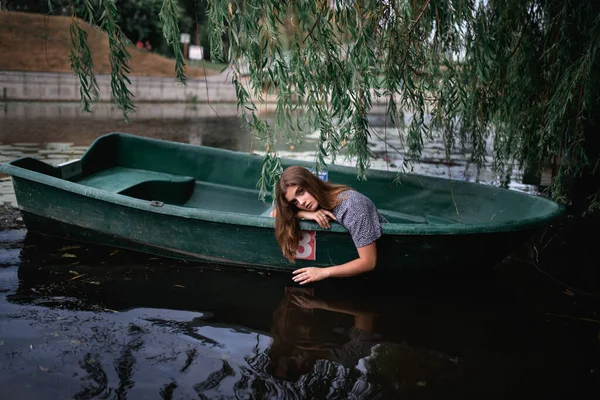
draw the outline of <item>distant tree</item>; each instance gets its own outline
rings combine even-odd
[[[158,16],[160,12],[162,4],[162,0],[117,0],[116,4],[119,15],[119,26],[121,26],[125,35],[133,43],[140,41],[144,42],[148,41],[152,46],[154,50],[158,50],[161,53],[165,53],[168,47],[163,39],[162,24]],[[181,14],[178,19],[181,19]]]
[[[189,24],[182,28],[191,33],[192,39],[192,44],[205,46],[204,47],[208,49],[210,45],[209,34],[209,23],[207,14],[208,0],[180,0],[180,3],[185,15],[189,16]]]
[[[152,50],[166,56],[173,56],[174,52],[164,38],[163,23],[159,15],[163,5],[163,0],[113,0],[118,11],[116,16],[118,24],[128,42],[135,43],[140,40],[144,42],[148,41],[152,46]],[[105,9],[98,0],[94,0],[90,2],[66,0],[13,0],[13,9],[19,5],[18,11],[25,11],[35,13],[48,13],[56,15],[73,15],[81,17],[92,13],[92,23],[102,24],[102,15]],[[200,21],[206,13],[206,0],[174,0],[174,4],[177,11],[178,24],[182,30],[190,30],[196,18],[191,11],[198,2],[198,9],[201,14]]]
[[[316,128],[321,134],[315,150],[317,169],[343,151],[357,159],[358,178],[362,179],[371,163],[367,142],[373,131],[366,117],[378,95],[387,105],[388,112],[410,156],[419,157],[425,141],[436,135],[443,136],[447,157],[454,146],[468,147],[473,162],[481,168],[486,158],[486,140],[493,134],[494,169],[500,175],[506,175],[512,166],[535,165],[554,169],[552,192],[556,200],[569,201],[565,188],[575,188],[567,194],[590,210],[600,209],[600,157],[599,122],[600,74],[598,51],[600,44],[600,2],[590,0],[211,0],[208,9],[211,26],[211,52],[214,57],[231,63],[240,108],[254,135],[264,144],[266,152],[260,187],[264,194],[269,190],[282,168],[274,145],[281,131],[287,140],[294,141]],[[117,66],[114,89],[116,102],[127,112],[131,103],[125,82],[127,55],[114,45],[111,49]],[[175,0],[163,0],[160,16],[165,37],[174,47],[180,37]],[[271,123],[256,112],[268,92],[277,96],[275,123]],[[100,6],[106,11],[102,24],[111,37],[119,38],[118,27],[106,17],[116,10],[114,0],[104,0]],[[183,56],[175,50],[177,79],[184,82]],[[241,61],[250,63],[250,76],[246,84],[237,67]],[[89,9],[97,2],[91,0],[73,0]],[[411,116],[405,127],[404,112]],[[578,185],[566,185],[568,177]]]

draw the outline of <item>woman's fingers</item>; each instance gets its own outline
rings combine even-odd
[[[320,227],[325,228],[330,228],[330,222],[329,224],[330,219],[336,220],[335,216],[330,212],[326,210],[319,210],[313,213],[311,219],[312,219],[319,224]]]
[[[330,227],[329,223],[329,219],[327,214],[322,210],[318,212],[316,216],[318,224],[323,228],[328,228]]]
[[[294,277],[293,280],[295,282],[301,284],[301,285],[309,282],[312,281],[312,277],[307,273],[309,272],[302,272]]]
[[[317,214],[315,218],[315,220],[322,228],[323,226],[323,222],[321,216]]]
[[[337,220],[336,219],[335,215],[331,212],[326,210],[322,210],[324,214],[333,220]]]
[[[306,271],[306,268],[299,268],[301,269],[294,270],[293,273],[294,275],[302,273]]]
[[[307,268],[302,268],[294,271],[293,274],[294,274],[293,281],[302,285],[311,282],[315,282],[327,278],[327,273],[323,269],[315,267],[305,267]]]
[[[308,276],[302,276],[302,275],[295,278],[294,279],[295,282],[300,284],[301,285],[308,283],[312,281],[312,278]]]
[[[320,216],[319,219],[319,225],[323,228],[329,228],[329,225],[327,217],[323,216]]]
[[[311,282],[315,281],[317,275],[315,271],[313,271],[313,268],[305,268],[307,269],[302,269],[302,272],[299,272],[297,275],[293,277],[293,281],[300,284],[301,285]],[[295,270],[294,273],[296,272]]]
[[[336,220],[336,218],[334,214],[329,211],[325,210],[321,210],[323,213],[323,217],[326,222],[326,227],[329,228],[330,226],[330,219],[332,220]]]

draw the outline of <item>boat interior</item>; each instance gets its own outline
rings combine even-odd
[[[110,134],[97,139],[80,160],[76,160],[55,167],[32,158],[22,158],[10,164],[103,191],[145,201],[181,207],[268,217],[272,209],[272,199],[259,200],[259,192],[256,187],[262,167],[262,157],[223,150],[143,138],[125,134]],[[450,224],[510,221],[525,216],[553,212],[555,204],[544,199],[490,186],[406,174],[395,184],[396,173],[372,172],[366,181],[356,180],[356,170],[343,167],[332,167],[329,171],[329,181],[350,186],[371,198],[388,222],[402,224]]]

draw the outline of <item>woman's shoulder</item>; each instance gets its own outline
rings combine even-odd
[[[340,201],[338,205],[332,211],[337,218],[345,216],[347,214],[356,217],[363,215],[376,215],[380,222],[388,222],[380,213],[377,207],[369,197],[353,189],[350,189],[340,194],[338,198]]]
[[[343,192],[338,195],[339,202],[337,206],[333,209],[334,214],[342,213],[348,210],[359,211],[359,210],[376,209],[376,208],[372,201],[368,197],[361,193],[353,189],[350,189]]]
[[[368,197],[361,193],[353,189],[350,189],[340,193],[339,197],[342,203],[361,203],[374,204]]]

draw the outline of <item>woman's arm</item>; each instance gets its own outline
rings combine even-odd
[[[330,228],[329,220],[336,220],[336,217],[330,211],[322,209],[314,212],[306,211],[299,211],[295,214],[297,219],[302,219],[313,220],[318,223],[321,227],[326,229]],[[273,209],[270,214],[270,217],[276,217],[276,209]]]
[[[292,303],[301,307],[308,309],[320,309],[338,313],[342,313],[352,315],[354,316],[354,327],[366,331],[372,331],[375,314],[370,311],[365,311],[357,308],[351,304],[334,300],[327,301],[302,294],[292,294]]]
[[[327,210],[321,209],[314,212],[306,211],[298,211],[295,216],[299,219],[313,220],[319,224],[322,228],[329,229],[330,225],[329,220],[337,220],[334,214]]]
[[[374,242],[369,245],[357,248],[359,257],[356,259],[341,265],[324,268],[309,267],[305,268],[301,268],[293,272],[294,276],[293,280],[301,285],[306,283],[319,281],[331,277],[348,277],[358,275],[366,272],[371,271],[375,268],[377,261],[376,243]]]

